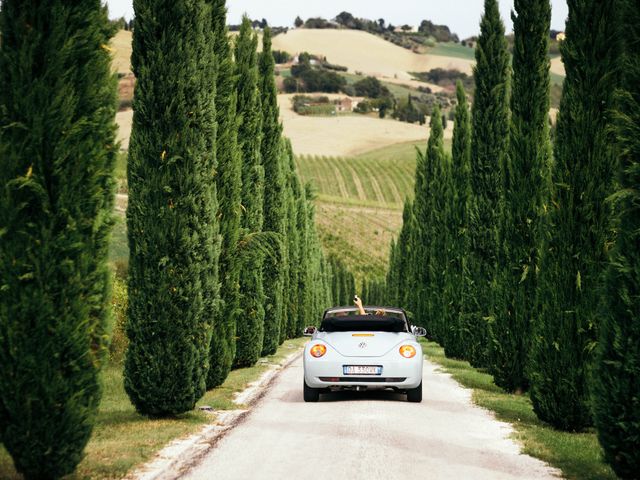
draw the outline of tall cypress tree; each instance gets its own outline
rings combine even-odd
[[[114,186],[116,81],[111,72],[108,45],[111,34],[106,12],[99,0],[79,2],[25,2],[4,0],[0,14],[0,243],[0,435],[18,470],[28,479],[59,478],[74,471],[91,434],[101,393],[98,375],[105,358],[110,292],[107,258]]]
[[[414,297],[414,292],[411,291],[412,280],[411,275],[411,260],[412,256],[411,249],[412,248],[411,241],[414,236],[412,232],[414,227],[413,214],[414,210],[412,201],[408,199],[404,202],[403,213],[403,224],[399,235],[396,249],[398,258],[396,270],[397,270],[396,276],[398,277],[396,303],[401,307],[405,309],[411,310],[412,308],[409,303],[409,299]]]
[[[238,94],[237,112],[239,124],[238,129],[238,142],[242,157],[242,204],[243,208],[242,225],[244,235],[254,235],[262,231],[263,224],[264,174],[260,153],[262,118],[258,84],[257,53],[257,35],[252,33],[251,22],[246,15],[243,19],[235,50],[237,90]],[[259,253],[247,256],[244,260],[240,274],[240,313],[237,319],[237,333],[235,366],[242,367],[253,365],[260,357],[264,338],[264,305],[265,299],[262,272],[264,257]]]
[[[498,257],[500,208],[503,186],[503,173],[507,153],[509,126],[509,113],[508,92],[510,61],[503,22],[500,17],[497,0],[485,0],[485,9],[481,22],[481,31],[476,50],[476,65],[473,70],[476,87],[472,111],[471,189],[472,193],[471,205],[472,209],[469,225],[469,290],[465,298],[468,303],[465,307],[465,326],[469,336],[466,353],[473,366],[487,366],[487,322],[493,315],[493,294]]]
[[[446,234],[448,227],[446,220],[447,203],[447,177],[449,173],[448,159],[444,149],[442,115],[440,109],[437,105],[432,113],[430,125],[431,129],[427,148],[425,168],[425,188],[427,218],[426,223],[420,223],[419,228],[423,229],[424,233],[421,237],[424,243],[421,247],[427,252],[426,260],[419,266],[426,271],[426,293],[427,308],[421,312],[430,321],[430,331],[435,341],[442,342],[445,310],[443,301],[444,281],[446,273],[446,257],[447,241]]]
[[[216,215],[219,222],[222,241],[219,260],[221,304],[215,319],[210,349],[210,366],[207,378],[207,389],[212,388],[222,384],[230,371],[235,355],[236,322],[239,308],[239,279],[241,264],[237,254],[237,248],[240,235],[240,219],[242,187],[242,168],[240,151],[238,147],[238,124],[236,115],[237,95],[236,90],[235,71],[226,23],[226,0],[212,0],[211,27],[214,38],[213,43],[215,57],[217,61],[216,90],[216,100],[217,135],[216,152],[218,166],[216,176],[218,199],[218,211]]]
[[[567,38],[560,47],[567,74],[558,118],[553,171],[553,191],[545,232],[538,286],[539,313],[535,320],[530,363],[531,397],[534,409],[539,418],[563,430],[579,430],[591,424],[588,377],[599,319],[600,281],[606,261],[606,249],[611,239],[608,230],[609,211],[605,200],[611,194],[614,159],[608,136],[608,112],[613,106],[612,99],[618,80],[615,64],[618,49],[615,37],[615,0],[570,0],[566,32]]]
[[[467,230],[469,221],[469,216],[471,143],[471,135],[470,114],[466,96],[462,83],[458,80],[457,87],[457,105],[455,111],[455,119],[453,136],[451,182],[453,194],[451,200],[448,226],[451,236],[451,252],[447,272],[447,297],[450,303],[446,313],[447,324],[443,332],[445,340],[445,352],[448,357],[459,358],[464,356],[465,334],[462,330],[461,318],[464,313],[464,297],[466,290],[468,254],[469,247]]]
[[[298,229],[298,210],[300,207],[300,201],[302,193],[302,189],[296,169],[295,160],[290,141],[287,140],[285,150],[288,162],[288,193],[287,216],[288,220],[287,227],[287,243],[288,287],[285,291],[285,296],[287,299],[287,311],[286,338],[296,338],[297,320],[301,312],[300,305],[299,277],[300,265],[300,246],[304,232]]]
[[[313,322],[311,305],[312,299],[312,294],[311,289],[314,285],[311,276],[312,269],[320,269],[320,262],[312,265],[313,260],[310,256],[310,231],[308,223],[308,201],[306,197],[306,189],[302,187],[298,201],[297,210],[296,228],[300,236],[298,244],[298,283],[297,287],[298,291],[298,315],[295,320],[293,337],[300,337],[305,326]]]
[[[594,397],[594,416],[600,442],[605,452],[605,458],[620,478],[635,478],[640,470],[640,450],[637,445],[640,434],[640,300],[640,152],[640,137],[638,131],[640,124],[640,12],[637,1],[621,0],[620,5],[619,30],[625,46],[621,66],[623,85],[616,98],[615,127],[617,151],[619,155],[618,184],[616,195],[614,227],[618,233],[606,275],[605,308],[600,326],[599,349],[596,366]]]
[[[275,63],[271,49],[271,30],[267,27],[263,33],[263,48],[259,58],[260,90],[262,101],[262,125],[261,156],[265,172],[264,213],[264,225],[263,230],[279,234],[285,243],[286,223],[286,180],[281,141],[282,128],[279,122],[279,109],[277,103],[277,93],[274,74]],[[280,337],[280,327],[284,311],[283,293],[284,277],[284,256],[280,254],[281,258],[267,257],[264,264],[264,283],[267,300],[265,308],[265,326],[263,354],[272,354],[276,351]]]
[[[489,366],[496,384],[508,391],[525,390],[528,386],[526,370],[530,341],[530,323],[535,314],[537,249],[539,245],[539,228],[549,188],[547,184],[550,166],[549,105],[549,65],[548,50],[551,9],[549,0],[516,0],[512,16],[515,35],[511,105],[512,112],[510,133],[509,160],[505,177],[505,198],[502,221],[501,258],[498,274],[498,296],[495,320],[490,326],[491,337]]]
[[[127,214],[130,255],[128,289],[129,297],[127,333],[130,341],[125,363],[125,388],[137,411],[152,416],[173,415],[193,409],[196,402],[205,392],[213,310],[217,294],[217,235],[215,178],[215,106],[214,64],[210,26],[210,9],[204,1],[178,1],[164,4],[149,0],[136,0],[136,26],[133,36],[132,66],[136,79],[133,125],[128,166],[129,203]]]
[[[430,329],[431,325],[426,324],[431,320],[429,309],[429,270],[430,260],[429,256],[431,252],[430,243],[431,200],[430,184],[432,172],[431,166],[428,162],[428,156],[418,150],[417,155],[415,179],[413,209],[413,227],[410,231],[411,235],[410,242],[409,276],[410,280],[407,286],[412,294],[407,293],[407,298],[412,299],[409,308],[414,312],[417,323]],[[432,123],[436,116],[432,114]]]

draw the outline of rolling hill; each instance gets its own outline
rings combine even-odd
[[[312,54],[324,56],[332,63],[347,67],[350,72],[360,72],[364,74],[384,78],[396,78],[402,80],[411,80],[409,72],[428,71],[435,68],[454,69],[470,74],[474,62],[468,59],[451,56],[419,54],[395,45],[367,32],[352,30],[335,30],[297,29],[277,36],[273,40],[273,48],[295,54],[306,51]]]

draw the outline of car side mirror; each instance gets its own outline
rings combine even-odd
[[[316,334],[317,329],[315,326],[307,326],[303,331],[303,335],[306,336],[312,336],[315,332]]]
[[[425,337],[427,334],[426,329],[422,327],[413,326],[412,328],[413,334],[417,337]]]

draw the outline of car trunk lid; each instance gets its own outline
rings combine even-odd
[[[385,355],[403,341],[407,339],[407,333],[385,332],[333,332],[325,335],[322,339],[339,353],[346,357],[380,357]]]

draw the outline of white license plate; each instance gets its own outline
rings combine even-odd
[[[343,375],[381,375],[382,371],[382,366],[348,366],[346,364],[343,368]]]

